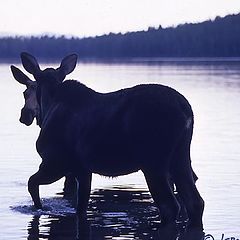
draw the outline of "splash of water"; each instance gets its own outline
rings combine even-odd
[[[71,215],[76,213],[75,209],[71,206],[71,203],[67,200],[62,198],[58,198],[57,197],[53,198],[50,198],[42,199],[43,207],[43,209],[37,209],[33,206],[32,206],[30,202],[28,203],[14,206],[10,206],[10,208],[14,211],[24,214],[27,214],[37,216],[45,215],[58,216],[66,216]]]

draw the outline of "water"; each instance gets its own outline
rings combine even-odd
[[[204,226],[206,234],[210,234],[216,239],[232,237],[240,238],[240,181],[240,60],[234,59],[218,59],[211,61],[196,59],[177,61],[162,60],[152,61],[141,59],[137,61],[106,63],[79,63],[77,68],[68,78],[77,79],[94,89],[101,92],[106,92],[132,86],[141,83],[160,83],[173,87],[187,97],[193,108],[195,116],[195,126],[192,147],[192,156],[193,166],[199,178],[197,186],[206,204],[204,215]],[[45,208],[40,211],[34,211],[30,197],[27,191],[27,180],[37,169],[41,160],[35,150],[35,141],[40,130],[35,124],[28,128],[18,121],[23,101],[22,93],[25,88],[13,80],[8,65],[0,64],[0,109],[1,113],[0,122],[0,214],[0,239],[74,239],[79,229],[77,229],[75,211],[69,201],[63,199],[58,193],[62,191],[63,180],[48,186],[41,186],[40,191]],[[106,178],[95,175],[93,179],[91,200],[89,204],[88,218],[91,223],[91,239],[160,239],[156,227],[158,223],[155,219],[158,215],[157,210],[153,204],[144,179],[142,173],[140,172],[115,179]]]

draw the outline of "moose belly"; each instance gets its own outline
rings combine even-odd
[[[138,171],[140,169],[140,165],[137,160],[133,158],[129,152],[123,151],[117,151],[117,149],[116,148],[114,152],[113,149],[104,151],[97,151],[97,149],[90,151],[86,154],[82,155],[79,159],[81,163],[82,166],[89,171],[93,173],[96,173],[101,175],[113,177],[117,176],[124,175]]]
[[[128,137],[124,135],[124,131],[120,128],[114,128],[114,132],[108,131],[99,132],[100,130],[95,132],[91,132],[91,134],[87,134],[78,139],[77,145],[75,145],[75,151],[77,154],[78,160],[76,161],[81,162],[79,167],[83,166],[84,168],[93,173],[96,173],[101,175],[114,177],[117,176],[124,175],[138,171],[140,169],[140,165],[139,158],[136,154]]]
[[[114,177],[124,175],[126,175],[137,171],[141,168],[136,164],[131,164],[130,161],[132,160],[126,161],[125,159],[121,159],[113,158],[111,160],[103,162],[105,163],[95,162],[93,161],[89,167],[89,169],[91,172],[99,174],[105,176]]]

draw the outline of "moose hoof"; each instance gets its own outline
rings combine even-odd
[[[185,240],[186,238],[186,240],[190,239],[199,240],[203,240],[205,235],[205,233],[203,231],[194,229],[188,229],[184,234],[183,232],[181,239]]]
[[[40,209],[42,210],[43,209],[42,204],[34,204],[34,208],[37,210],[41,210]]]
[[[78,219],[82,220],[86,220],[87,218],[87,212],[85,211],[79,210],[77,209],[76,213],[78,217]]]
[[[168,223],[170,224],[160,224],[160,229],[159,227],[158,231],[159,237],[160,235],[162,239],[175,239],[177,235],[177,231],[176,224],[172,223]]]
[[[189,221],[187,228],[191,230],[198,231],[203,231],[204,230],[203,226],[202,221],[198,222],[193,222]]]

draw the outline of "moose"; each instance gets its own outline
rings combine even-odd
[[[41,130],[36,143],[37,150],[42,159],[39,170],[29,178],[28,189],[33,200],[34,206],[38,209],[42,208],[39,193],[39,185],[50,184],[69,174],[75,175],[78,185],[77,215],[85,218],[91,189],[92,172],[105,176],[114,177],[127,174],[141,170],[144,174],[149,190],[155,203],[160,211],[162,225],[170,225],[174,224],[180,209],[179,203],[174,195],[171,183],[173,181],[188,213],[189,221],[189,227],[203,230],[202,218],[204,206],[204,202],[197,189],[195,183],[196,177],[192,169],[190,155],[190,148],[192,137],[194,120],[191,106],[185,97],[172,88],[158,84],[144,84],[108,93],[99,93],[75,80],[64,80],[66,76],[75,69],[77,62],[77,55],[73,54],[64,58],[58,68],[48,68],[41,70],[37,60],[34,56],[24,52],[21,56],[22,64],[26,71],[33,75],[36,81],[36,99],[39,107],[38,120]],[[16,77],[21,79],[21,73]]]

